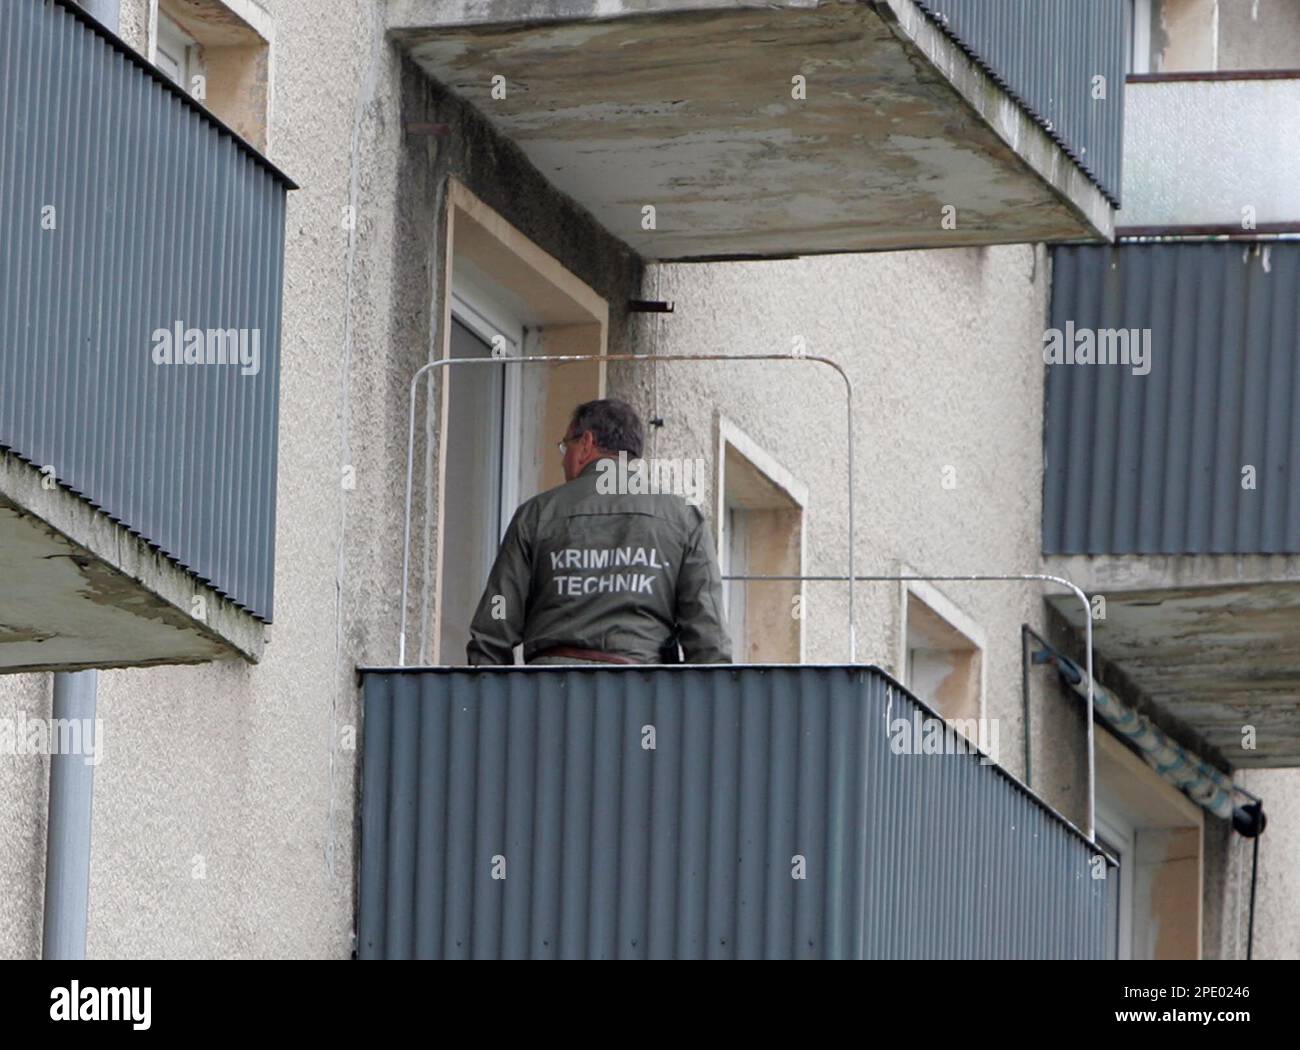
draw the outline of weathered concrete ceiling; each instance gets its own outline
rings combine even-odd
[[[1176,587],[1105,593],[1105,618],[1093,621],[1096,653],[1120,671],[1145,699],[1200,736],[1234,767],[1291,767],[1300,765],[1300,582],[1261,582],[1217,587]],[[1073,595],[1050,598],[1059,612],[1081,633],[1083,613]],[[1243,749],[1243,726],[1255,727],[1257,749]]]
[[[222,658],[260,659],[267,628],[78,497],[60,488],[45,489],[41,474],[9,453],[0,451],[0,673],[204,662]],[[201,610],[204,621],[193,616]]]
[[[235,46],[255,44],[259,38],[269,38],[268,17],[257,5],[246,0],[226,0],[218,5],[200,0],[168,0],[167,13],[204,46]]]
[[[590,17],[560,21],[540,4],[432,4],[403,0],[391,8],[390,30],[428,75],[474,105],[501,133],[516,142],[545,176],[645,258],[666,260],[774,256],[1107,237],[1112,214],[1096,189],[1023,111],[906,0],[873,6],[854,0],[795,0],[762,4],[635,2],[586,5]],[[791,98],[792,77],[806,77],[807,99]],[[656,229],[642,228],[645,206],[654,205]],[[956,208],[956,229],[943,228],[944,208]],[[505,98],[492,98],[496,76],[504,77]]]

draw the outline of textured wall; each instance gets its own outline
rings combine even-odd
[[[1172,72],[1290,69],[1300,68],[1300,6],[1292,0],[1153,0],[1153,24],[1152,28],[1153,72]]]
[[[0,839],[6,846],[0,850],[0,890],[6,905],[0,909],[0,958],[31,957],[40,953],[48,805],[48,759],[30,756],[0,755]],[[47,675],[0,676],[0,719],[16,727],[22,719],[46,719],[51,716],[52,700],[51,676]]]
[[[1292,0],[1219,0],[1218,55],[1218,70],[1300,69],[1300,6]]]
[[[1263,798],[1268,825],[1259,842],[1259,867],[1254,928],[1254,959],[1300,959],[1300,859],[1300,770],[1253,770],[1239,776],[1244,787]],[[1215,902],[1220,914],[1218,954],[1212,957],[1208,937],[1205,957],[1246,959],[1252,864],[1254,843],[1233,833],[1217,848],[1216,883],[1222,891],[1221,901]],[[1207,879],[1206,897],[1208,906],[1214,889]]]

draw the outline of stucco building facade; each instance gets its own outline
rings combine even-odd
[[[880,84],[870,133],[891,147],[858,172],[870,192],[852,190],[861,144],[831,128],[826,149],[782,145],[781,116],[676,186],[671,165],[701,153],[735,114],[765,113],[751,80],[721,77],[709,104],[691,115],[692,64],[680,100],[662,96],[666,67],[636,40],[703,61],[692,35],[744,33],[745,4],[435,4],[416,0],[120,0],[116,30],[131,49],[174,78],[295,182],[285,219],[272,623],[232,610],[226,652],[190,666],[98,666],[102,759],[94,768],[87,957],[348,957],[356,948],[360,702],[357,669],[398,662],[412,377],[431,360],[490,355],[497,335],[512,355],[784,355],[784,361],[618,361],[433,371],[417,389],[405,648],[410,664],[463,663],[466,607],[515,502],[560,480],[555,446],[573,403],[594,396],[625,397],[651,422],[649,456],[701,466],[701,495],[727,574],[809,577],[727,584],[738,663],[849,663],[847,582],[849,544],[848,490],[854,494],[854,573],[860,577],[1068,575],[1092,597],[1121,592],[1123,554],[1044,553],[1045,330],[1053,303],[1054,241],[1107,243],[1126,216],[1021,105],[959,66],[964,54],[915,3],[780,5],[788,45],[767,55],[787,97],[792,77],[841,69],[804,18],[850,18],[870,47],[926,55],[934,72]],[[855,661],[881,667],[946,716],[989,720],[999,764],[1080,829],[1092,821],[1085,709],[1052,664],[1032,661],[1045,645],[1081,661],[1082,624],[1065,610],[1073,595],[1050,580],[874,580],[855,583]],[[1244,958],[1253,842],[1169,784],[1101,724],[1096,727],[1097,824],[1127,862],[1113,952],[1138,957]],[[0,759],[1,956],[41,954],[50,770],[47,757]],[[1264,799],[1270,825],[1259,841],[1253,956],[1300,956],[1295,884],[1300,845],[1300,776],[1294,768],[1248,768],[1219,752],[1223,773]],[[1253,22],[1233,4],[1154,4],[1145,72],[1172,71],[1211,25],[1218,71],[1288,64],[1300,41],[1285,3],[1262,3]],[[1286,623],[1300,576],[1295,554],[1242,551],[1211,558],[1135,556],[1142,592],[1263,584],[1282,588],[1273,612]],[[54,665],[0,676],[0,717],[52,718]],[[1098,677],[1118,697],[1152,711],[1118,657]],[[852,474],[842,379],[811,357],[835,360],[852,383]],[[569,64],[546,85],[532,64],[567,49]],[[610,116],[638,96],[663,122]],[[721,54],[722,69],[752,70],[743,41]],[[52,521],[58,492],[39,491],[27,512]],[[1189,749],[1200,736],[1171,717],[1159,722]],[[823,191],[842,211],[818,211]],[[597,38],[626,33],[611,52]],[[894,198],[924,198],[914,213]]]

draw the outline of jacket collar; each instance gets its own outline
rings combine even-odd
[[[600,469],[600,464],[605,460],[609,460],[616,468],[618,461],[616,456],[606,456],[595,459],[585,466],[578,476],[580,478],[594,476]]]

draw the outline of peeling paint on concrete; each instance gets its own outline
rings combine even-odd
[[[22,626],[0,623],[0,646],[12,643],[40,643],[55,637],[55,635],[29,626]]]
[[[79,593],[85,599],[95,604],[117,610],[181,631],[193,631],[201,628],[194,619],[181,614],[174,608],[141,589],[138,583],[113,571],[95,559],[78,556],[68,556],[84,580],[85,585]]]

